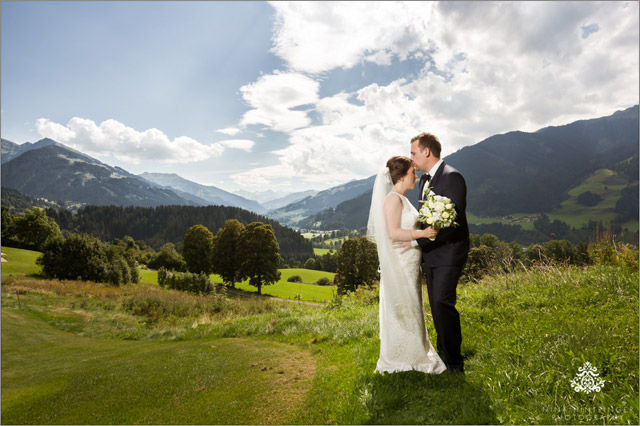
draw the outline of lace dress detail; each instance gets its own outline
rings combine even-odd
[[[420,249],[412,247],[403,254],[401,249],[394,250],[402,269],[401,273],[389,280],[381,278],[380,287],[380,356],[377,363],[376,372],[418,371],[437,374],[442,373],[446,367],[429,341],[426,329],[420,275],[420,268],[422,253]],[[401,220],[401,229],[418,229],[418,212],[405,196],[392,191],[388,196],[397,196],[401,198],[403,205]]]

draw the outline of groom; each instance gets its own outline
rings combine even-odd
[[[456,288],[469,252],[469,233],[465,210],[466,206],[466,186],[464,178],[458,170],[446,164],[440,159],[441,145],[437,137],[429,133],[422,133],[411,139],[411,157],[417,170],[427,172],[420,180],[420,199],[424,199],[424,190],[429,183],[434,193],[450,198],[455,205],[458,226],[439,230],[435,240],[423,239],[416,240],[423,251],[423,271],[426,277],[429,300],[437,336],[437,349],[450,372],[464,372],[464,363],[461,353],[461,345],[462,339],[459,314],[456,308]]]

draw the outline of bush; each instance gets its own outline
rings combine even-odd
[[[593,263],[603,265],[611,265],[620,266],[632,270],[638,270],[638,247],[627,244],[615,243],[615,236],[610,229],[601,233],[597,230],[592,241],[588,244],[587,249],[589,258]]]
[[[289,282],[291,282],[302,283],[302,279],[300,275],[293,275],[286,280]]]
[[[600,195],[593,193],[589,191],[586,191],[579,195],[577,199],[578,203],[584,206],[594,206],[601,202],[603,199]]]
[[[317,269],[316,261],[314,258],[310,258],[305,262],[304,267],[304,269],[315,270]]]
[[[204,294],[214,292],[214,287],[207,275],[202,273],[198,274],[188,272],[184,273],[168,271],[164,268],[161,268],[158,272],[158,282],[160,286],[182,291],[199,294]]]
[[[328,278],[324,277],[322,278],[321,278],[315,283],[318,285],[324,286],[328,286],[331,285],[331,281]]]

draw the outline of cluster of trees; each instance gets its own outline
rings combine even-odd
[[[183,256],[189,272],[209,274],[215,273],[221,276],[224,284],[233,287],[238,282],[249,278],[249,284],[257,288],[260,295],[263,285],[271,285],[280,279],[279,267],[282,259],[279,253],[279,244],[271,225],[260,222],[253,222],[246,226],[234,219],[229,219],[225,224],[215,235],[203,225],[193,225],[186,233],[183,244]]]
[[[37,262],[42,268],[42,274],[48,277],[62,279],[104,282],[118,285],[130,283],[136,283],[140,280],[135,257],[131,249],[123,245],[107,244],[88,234],[72,234],[65,238],[58,236],[48,239],[42,248],[43,255],[38,258]]]
[[[125,207],[120,206],[86,206],[74,214],[66,210],[47,209],[46,214],[55,220],[61,229],[76,233],[85,233],[93,235],[104,241],[111,241],[116,238],[131,237],[135,240],[143,240],[151,247],[158,249],[167,243],[180,244],[189,228],[195,224],[199,224],[215,232],[223,227],[227,220],[235,219],[244,224],[255,222],[269,224],[275,234],[282,254],[290,265],[300,265],[313,254],[312,244],[296,231],[282,225],[275,221],[237,207],[217,206],[196,207],[192,206]]]
[[[306,269],[322,271],[331,272],[337,272],[337,255],[338,251],[333,253],[326,253],[323,255],[311,257],[304,263],[304,268]]]
[[[4,245],[33,250],[41,251],[48,240],[61,237],[61,230],[55,221],[47,216],[44,210],[36,208],[32,209],[26,209],[22,215],[13,215],[8,207],[2,205],[2,214],[1,212],[2,226],[1,237]]]
[[[468,259],[462,275],[468,280],[477,280],[486,275],[498,273],[507,273],[538,264],[564,264],[579,265],[602,264],[624,264],[636,270],[638,266],[638,247],[630,244],[616,242],[613,231],[609,229],[601,233],[597,229],[589,243],[581,242],[574,244],[566,240],[552,240],[541,244],[537,243],[529,246],[523,250],[515,242],[507,243],[500,240],[493,234],[471,235],[471,246]]]

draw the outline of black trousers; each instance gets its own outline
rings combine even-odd
[[[461,353],[461,347],[462,339],[459,313],[456,308],[456,288],[464,265],[430,267],[424,263],[423,268],[426,279],[430,305],[437,336],[437,350],[449,370],[456,371],[463,371],[464,363]]]

